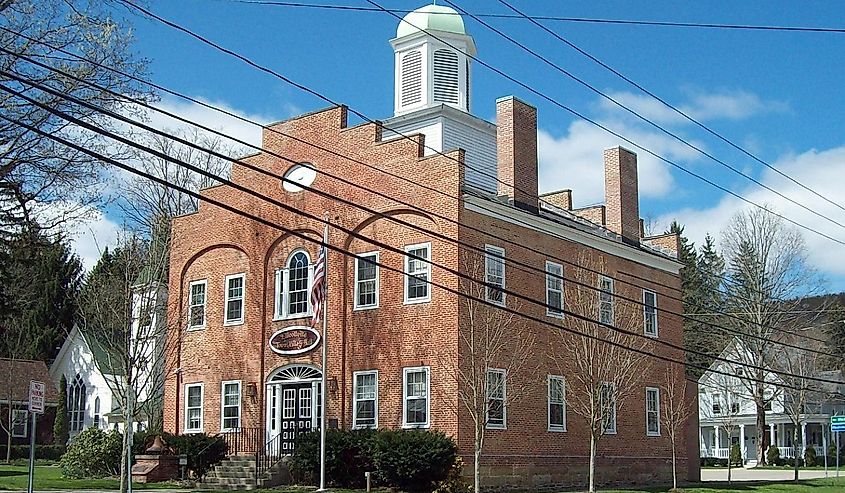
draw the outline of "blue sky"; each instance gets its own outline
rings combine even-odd
[[[837,202],[845,204],[840,185],[845,177],[845,135],[843,131],[845,33],[774,32],[660,27],[544,21],[546,25],[575,44],[755,154]],[[392,115],[393,59],[388,40],[394,36],[398,20],[386,13],[338,11],[247,4],[225,0],[150,1],[151,10],[378,120]],[[138,52],[150,60],[150,77],[160,84],[267,122],[326,107],[326,103],[163,25],[120,10],[135,26]],[[772,205],[779,213],[845,241],[845,230],[774,196],[620,110],[471,19],[464,21],[478,48],[478,57],[565,105],[602,122],[632,140],[746,197]],[[493,120],[495,98],[513,94],[539,107],[541,191],[572,187],[576,206],[602,202],[601,150],[623,143],[475,63],[473,77],[473,114]],[[512,0],[514,5],[532,15],[713,23],[845,27],[845,9],[840,1],[794,2],[733,1],[685,2],[655,1],[535,2]],[[815,210],[845,224],[845,212],[796,187],[652,101],[631,86],[525,20],[484,19],[562,67],[737,168]],[[634,148],[640,158],[641,213],[661,227],[674,217],[687,226],[689,236],[698,242],[708,231],[716,236],[731,214],[744,205]],[[812,263],[831,280],[828,290],[845,290],[845,265],[840,260],[844,246],[804,231]],[[161,104],[253,140],[258,132],[167,98]],[[510,13],[498,1],[455,0],[459,6],[474,13]],[[411,9],[424,5],[422,1],[380,0],[388,8]],[[337,4],[372,6],[363,0],[345,0]]]

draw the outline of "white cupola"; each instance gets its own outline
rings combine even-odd
[[[466,112],[470,110],[470,55],[475,55],[476,51],[472,37],[466,34],[463,19],[454,9],[445,6],[427,5],[408,14],[400,21],[395,38],[390,41],[395,53],[394,115],[397,116],[421,109],[444,104]]]

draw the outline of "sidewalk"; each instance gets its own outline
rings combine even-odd
[[[731,469],[731,477],[732,481],[787,481],[792,480],[794,474],[792,469],[775,470],[776,469],[758,469],[754,468],[748,469],[739,467]],[[724,482],[727,481],[728,468],[701,468],[701,480],[705,482],[712,481]],[[808,479],[825,478],[825,470],[799,470],[799,479]],[[836,472],[835,467],[828,470],[828,477],[836,477]],[[845,477],[845,467],[840,470],[840,477]]]

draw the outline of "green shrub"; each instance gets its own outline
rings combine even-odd
[[[119,473],[122,444],[122,435],[116,431],[108,432],[92,427],[84,430],[74,437],[60,461],[60,465],[64,476],[68,478],[96,478],[115,475]]]
[[[805,451],[804,456],[804,462],[807,467],[812,467],[816,465],[817,459],[816,449],[812,446],[808,446]]]
[[[730,461],[731,465],[742,466],[743,464],[742,456],[740,446],[739,444],[735,444],[731,446],[730,453]]]
[[[326,437],[326,476],[333,485],[344,487],[363,487],[365,483],[364,473],[376,471],[372,459],[373,440],[378,432],[374,430],[327,430]],[[318,431],[298,435],[293,455],[288,463],[291,473],[298,482],[307,483],[315,483],[319,477],[319,468],[320,436]]]
[[[187,468],[194,478],[201,478],[215,465],[221,462],[226,456],[229,447],[221,436],[210,436],[203,433],[196,433],[177,436],[162,434],[166,442],[176,453],[187,456]],[[135,442],[134,447],[142,446]]]
[[[457,449],[453,441],[440,432],[409,430],[326,430],[326,475],[333,485],[339,487],[361,487],[365,484],[364,473],[368,471],[374,472],[373,484],[397,488],[406,491],[431,491],[447,478],[454,467]],[[311,432],[298,436],[293,455],[288,463],[291,472],[298,483],[315,483],[319,476],[319,432]]]
[[[463,477],[463,461],[460,457],[456,457],[455,461],[450,469],[446,478],[438,484],[433,493],[471,493],[473,489],[472,485],[467,482]]]
[[[35,453],[35,460],[58,461],[66,451],[64,445],[42,445],[36,444]],[[11,445],[10,460],[21,459],[28,461],[29,457],[29,445]],[[6,445],[0,445],[0,458],[5,459],[6,455]]]
[[[778,447],[774,446],[770,446],[767,451],[766,456],[766,460],[769,465],[777,465],[780,460],[780,453]]]
[[[385,485],[398,488],[405,491],[430,491],[440,482],[446,479],[457,455],[457,448],[453,440],[440,431],[404,430],[382,430],[374,437],[373,458],[378,477]]]

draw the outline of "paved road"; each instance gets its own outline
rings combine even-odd
[[[733,468],[731,472],[732,481],[780,481],[791,480],[793,477],[793,470],[755,469]],[[702,481],[727,481],[727,468],[703,468],[701,471],[701,477]],[[803,479],[824,478],[825,474],[824,470],[803,470],[799,472],[799,478]],[[835,469],[829,469],[829,475],[833,478],[836,474]],[[845,478],[845,469],[840,469],[840,476]]]

